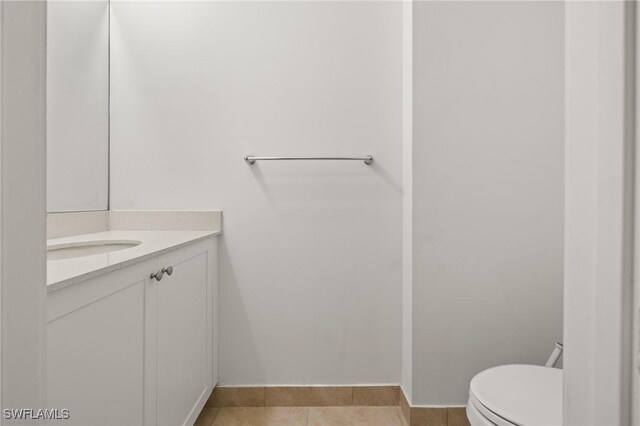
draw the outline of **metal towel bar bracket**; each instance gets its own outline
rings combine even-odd
[[[243,158],[250,165],[254,164],[257,161],[286,160],[349,160],[364,161],[364,163],[368,165],[372,164],[373,160],[373,156],[369,155],[368,156],[352,157],[261,157],[248,155]]]

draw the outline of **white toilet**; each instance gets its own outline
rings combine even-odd
[[[531,365],[504,365],[485,370],[475,376],[470,383],[469,398],[466,411],[469,420],[472,426],[497,426],[562,425],[562,369]]]

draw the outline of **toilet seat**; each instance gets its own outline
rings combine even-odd
[[[466,411],[467,418],[469,422],[472,426],[496,426],[495,423],[491,422],[478,411],[470,399],[467,404]]]
[[[472,426],[518,426],[517,424],[510,421],[499,416],[480,403],[473,395],[470,395],[467,405],[467,416]]]
[[[562,425],[562,370],[558,369],[531,365],[506,365],[488,369],[476,375],[471,381],[469,401],[467,409],[472,425],[492,425],[504,426],[523,425]],[[482,419],[486,420],[490,423],[484,423]],[[475,421],[470,417],[475,417]]]

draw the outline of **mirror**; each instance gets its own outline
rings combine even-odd
[[[47,212],[108,210],[109,177],[109,0],[91,1],[52,1],[48,3],[47,11]]]

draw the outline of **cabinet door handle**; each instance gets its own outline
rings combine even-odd
[[[169,266],[165,268],[163,268],[161,272],[165,273],[170,276],[171,275],[173,274],[173,266]]]
[[[155,273],[151,273],[150,276],[151,279],[156,279],[156,281],[160,281],[161,280],[163,276],[164,270],[162,270]]]

